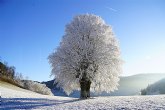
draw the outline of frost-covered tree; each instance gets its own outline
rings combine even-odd
[[[86,98],[90,97],[90,90],[94,91],[98,93],[104,91],[109,92],[117,89],[119,79],[119,75],[121,72],[121,63],[119,46],[117,41],[112,30],[111,26],[107,25],[101,17],[91,14],[87,14],[83,15],[79,15],[75,17],[72,22],[66,25],[65,34],[63,37],[59,47],[48,57],[50,63],[52,67],[52,75],[54,75],[57,82],[59,86],[63,88],[65,92],[69,95],[73,90],[81,90],[80,98]]]

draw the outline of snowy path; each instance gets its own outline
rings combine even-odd
[[[130,96],[110,97],[96,97],[86,100],[81,100],[74,98],[63,97],[55,96],[50,96],[42,95],[28,91],[21,90],[21,91],[17,89],[17,90],[12,89],[0,86],[0,90],[2,95],[2,102],[0,106],[0,110],[22,110],[26,109],[45,110],[165,110],[165,95],[153,96]]]

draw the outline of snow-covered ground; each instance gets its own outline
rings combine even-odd
[[[0,85],[0,90],[2,98],[2,101],[0,106],[0,110],[17,110],[22,109],[20,110],[27,109],[46,110],[165,110],[165,95],[145,96],[121,96],[111,97],[113,96],[105,97],[94,97],[90,99],[86,100],[81,100],[74,98],[64,97],[54,96],[50,96],[42,95],[16,87],[5,86],[1,84]]]

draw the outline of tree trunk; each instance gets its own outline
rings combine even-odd
[[[80,97],[81,99],[85,99],[90,98],[90,89],[91,81],[88,81],[84,79],[81,79],[80,84],[81,92]]]
[[[88,81],[87,84],[87,98],[90,98],[90,89],[91,81]]]

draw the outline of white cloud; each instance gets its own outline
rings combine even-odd
[[[107,6],[105,7],[111,11],[117,12],[117,10],[113,8]]]

